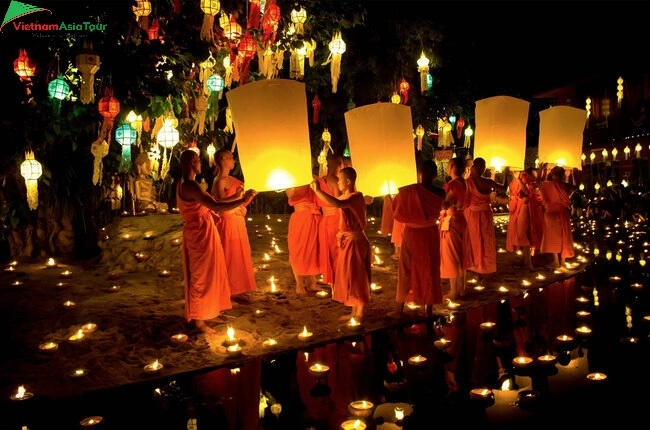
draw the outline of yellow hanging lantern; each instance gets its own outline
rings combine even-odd
[[[205,130],[205,121],[206,115],[208,108],[208,99],[204,93],[201,93],[197,98],[195,104],[196,112],[196,116],[194,125],[192,131],[193,133],[196,132],[200,135],[203,135]]]
[[[592,164],[593,164],[593,163],[595,159],[595,157],[596,157],[594,152],[593,151],[590,155],[590,160]]]
[[[393,92],[393,94],[391,97],[391,103],[398,104],[400,104],[401,100],[401,99],[400,95],[396,92]]]
[[[21,163],[20,168],[21,175],[24,177],[27,191],[26,190],[26,195],[29,207],[31,210],[35,210],[38,206],[38,180],[42,174],[42,167],[41,163],[35,160],[33,152],[30,150],[25,153],[25,160]]]
[[[200,32],[200,38],[203,40],[212,41],[213,37],[214,17],[219,13],[221,9],[220,5],[220,1],[216,0],[201,0],[200,3],[201,10],[204,12],[204,16],[202,26]]]
[[[583,163],[580,163],[584,166],[585,164],[586,156],[583,152],[581,155],[581,162]]]
[[[301,36],[304,32],[304,24],[307,18],[307,12],[301,5],[299,10],[293,9],[291,12],[291,20],[294,25],[296,34]]]
[[[587,117],[589,117],[591,115],[592,101],[590,97],[587,97],[585,103],[585,108]]]
[[[82,76],[80,91],[80,101],[84,104],[88,104],[95,101],[94,86],[94,76],[100,67],[100,57],[92,50],[92,44],[84,42],[83,49],[76,57],[76,66],[79,70]]]
[[[143,124],[143,120],[142,116],[137,114],[133,111],[130,111],[125,120],[137,131],[137,136],[135,144],[139,147],[141,143],[141,136]]]
[[[635,145],[635,155],[638,159],[639,158],[641,153],[642,147],[640,143],[637,143],[636,147]]]
[[[172,148],[179,142],[180,138],[179,132],[175,128],[171,119],[168,118],[164,120],[164,125],[158,132],[156,136],[158,144],[163,147],[163,151],[161,173],[161,177],[165,177],[169,170],[169,165],[171,158],[171,152],[167,156],[167,150]]]
[[[229,56],[225,56],[223,60],[223,65],[225,70],[224,77],[224,86],[230,88],[232,84],[233,76],[233,67]]]
[[[421,152],[422,148],[423,137],[425,133],[424,127],[420,124],[416,127],[415,134],[417,138],[417,150]]]
[[[139,24],[142,29],[147,30],[149,26],[148,21],[148,17],[150,14],[152,9],[151,2],[143,0],[136,0],[136,5],[131,7],[137,19]]]
[[[611,151],[613,159],[615,162],[618,152],[617,148],[613,148],[612,153]]]
[[[465,148],[469,148],[471,144],[471,136],[473,135],[473,131],[470,125],[465,129],[464,134],[464,146]]]
[[[102,183],[103,163],[102,159],[108,155],[109,149],[109,145],[107,141],[101,137],[91,144],[91,152],[94,158],[93,174],[92,183],[95,185],[99,185]]]
[[[603,149],[602,153],[601,154],[603,158],[603,161],[607,161],[608,153],[607,149]]]
[[[330,68],[332,85],[332,93],[336,93],[341,70],[341,61],[342,55],[346,50],[346,45],[343,40],[340,32],[336,32],[328,46],[330,51],[330,55],[327,61],[321,65],[326,65],[331,62]]]
[[[420,58],[417,60],[418,70],[420,74],[420,83],[421,93],[424,94],[427,92],[428,88],[428,77],[427,77],[429,69],[429,65],[430,61],[425,55],[423,51],[422,52]]]
[[[629,146],[627,146],[624,148],[625,160],[628,160],[629,156],[630,150]]]
[[[624,81],[622,77],[617,78],[617,103],[620,105],[623,99],[624,95],[623,89],[624,89],[623,85]]]
[[[210,143],[206,149],[206,152],[208,156],[209,166],[211,167],[215,166],[215,161],[214,156],[216,153],[216,149],[213,143]]]

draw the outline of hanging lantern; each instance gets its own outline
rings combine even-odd
[[[423,139],[425,132],[424,127],[420,124],[416,127],[415,134],[417,138],[417,150],[420,151],[422,150],[422,145]]]
[[[136,5],[131,7],[137,19],[139,24],[142,29],[147,30],[149,26],[148,23],[148,17],[150,14],[152,9],[151,2],[143,0],[136,0]]]
[[[421,93],[424,94],[427,92],[428,88],[428,77],[427,79],[429,68],[429,63],[430,63],[429,59],[425,56],[423,50],[420,57],[417,61],[418,69],[420,76]]]
[[[94,158],[93,169],[93,174],[92,181],[93,185],[99,185],[102,183],[103,163],[102,159],[108,155],[109,149],[109,145],[107,141],[100,135],[99,139],[91,144],[91,152]]]
[[[432,89],[433,85],[433,78],[431,74],[429,73],[427,73],[427,85],[428,93],[430,93]]]
[[[473,135],[473,131],[470,125],[465,129],[464,136],[464,147],[466,148],[470,148],[471,144],[471,136]]]
[[[586,155],[583,153],[582,152],[581,158],[582,166],[584,166],[585,165]]]
[[[328,152],[333,154],[333,150],[331,146],[331,135],[327,128],[325,128],[322,134],[321,139],[323,142],[323,146],[320,152],[318,159],[319,165],[320,165],[319,176],[327,172],[327,158]]]
[[[25,49],[21,48],[19,51],[19,55],[17,59],[13,62],[14,68],[14,72],[19,76],[21,81],[30,81],[30,78],[34,76],[36,70],[36,66],[33,62],[28,56]]]
[[[206,85],[207,83],[207,88],[212,92],[219,92],[223,90],[224,88],[224,80],[221,76],[217,74],[212,74],[207,80]]]
[[[405,105],[408,101],[408,96],[409,98],[408,92],[410,88],[410,85],[403,77],[400,83],[399,87],[401,98],[401,103]]]
[[[149,40],[156,40],[159,38],[159,34],[160,26],[158,19],[154,19],[152,23],[149,27],[147,31]]]
[[[400,104],[401,100],[401,99],[400,95],[396,92],[393,92],[393,94],[390,99],[391,103],[398,104]]]
[[[241,57],[241,83],[244,84],[248,82],[248,71],[250,62],[255,55],[257,51],[257,45],[255,40],[250,32],[246,32],[238,45],[238,57]]]
[[[242,27],[237,22],[234,16],[230,18],[228,23],[223,27],[224,35],[232,44],[236,44],[237,40],[242,37]]]
[[[625,160],[628,160],[630,152],[630,150],[629,146],[626,146],[624,149]]]
[[[205,120],[209,104],[208,99],[205,94],[201,93],[197,97],[195,103],[196,114],[195,118],[195,122],[192,131],[193,133],[196,132],[200,135],[203,135],[205,128]]]
[[[465,122],[463,118],[461,117],[457,120],[456,125],[456,135],[457,139],[460,139],[462,135],[463,129],[465,125]]]
[[[202,40],[211,41],[213,40],[213,36],[214,18],[216,14],[220,12],[221,8],[220,1],[216,0],[200,0],[200,9],[204,12],[204,16],[200,33],[200,37]]]
[[[247,22],[247,28],[255,28],[255,29],[259,28],[261,17],[261,7],[260,0],[250,0],[249,11]]]
[[[346,44],[343,40],[340,32],[336,32],[328,46],[330,51],[330,55],[327,61],[322,65],[325,65],[331,62],[330,68],[332,87],[332,93],[336,93],[341,70],[341,61],[342,55],[346,50]]]
[[[636,147],[635,145],[635,155],[638,159],[639,158],[641,153],[642,147],[640,143],[637,143]]]
[[[136,144],[139,148],[141,141],[141,137],[143,125],[143,119],[141,115],[137,114],[133,111],[130,111],[125,120],[135,129],[137,134]]]
[[[68,97],[70,93],[70,88],[68,84],[60,74],[56,79],[52,80],[48,85],[48,92],[51,97],[60,101]]]
[[[266,5],[262,19],[263,41],[263,46],[266,47],[274,43],[277,32],[277,30],[281,16],[281,11],[275,0],[269,0]]]
[[[169,170],[169,166],[171,158],[171,149],[179,142],[180,138],[179,132],[175,128],[171,119],[165,119],[163,127],[157,132],[157,141],[159,145],[163,147],[163,157],[162,155],[163,162],[161,170],[161,177],[165,177]],[[167,150],[170,149],[169,155],[167,155]]]
[[[623,85],[624,81],[622,77],[617,78],[617,102],[620,107],[620,105],[623,99],[624,95],[623,89],[624,89]]]
[[[611,152],[613,159],[613,161],[616,161],[616,159],[618,152],[617,148],[613,148],[612,152]]]
[[[115,137],[116,141],[122,145],[122,157],[118,171],[121,173],[130,173],[132,168],[131,153],[131,145],[137,140],[137,132],[130,124],[125,123],[116,128]]]
[[[231,18],[222,8],[219,19],[219,26],[220,26],[223,31],[229,23]]]
[[[590,117],[591,113],[592,105],[592,101],[590,97],[587,97],[585,103],[585,108],[587,113],[587,117]]]
[[[307,12],[301,5],[299,10],[293,9],[291,12],[291,20],[294,25],[296,34],[299,35],[304,35],[304,24],[307,18]]]
[[[38,180],[42,174],[42,164],[35,160],[33,152],[30,150],[25,153],[25,160],[21,163],[20,168],[21,175],[24,177],[27,189],[26,194],[28,205],[31,210],[35,210],[38,206]]]
[[[607,149],[603,149],[602,153],[601,154],[603,158],[603,161],[607,161],[608,153]]]
[[[206,149],[206,152],[208,156],[209,166],[211,167],[215,166],[215,161],[214,156],[216,153],[216,149],[213,143],[210,143]]]
[[[596,157],[594,152],[591,152],[590,156],[590,160],[592,164],[593,164],[593,163],[595,159],[595,157]]]
[[[94,84],[95,77],[94,76],[100,67],[100,57],[93,51],[92,44],[84,42],[83,49],[76,57],[76,66],[82,75],[80,93],[80,100],[82,104],[88,104],[95,101]]]
[[[318,95],[319,94],[315,94],[312,100],[312,107],[313,111],[312,122],[313,124],[317,124],[319,121],[319,114],[322,104],[322,103]]]
[[[113,95],[112,89],[106,88],[104,92],[104,96],[98,101],[98,110],[104,119],[101,128],[100,135],[106,135],[109,145],[111,141],[111,135],[114,118],[120,113],[120,103]]]

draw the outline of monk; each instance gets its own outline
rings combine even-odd
[[[440,273],[440,236],[437,223],[445,196],[445,192],[441,187],[434,185],[434,181],[437,176],[437,166],[433,160],[425,160],[421,165],[418,174],[418,183],[401,187],[394,200],[393,209],[395,220],[402,222],[404,226],[398,268],[396,299],[397,306],[391,316],[402,316],[406,299],[410,292],[414,302],[425,307],[425,315],[432,316],[432,305],[442,303],[442,291]]]
[[[225,211],[221,214],[221,220],[217,224],[224,251],[229,278],[231,295],[233,300],[243,303],[250,303],[249,293],[257,289],[254,272],[251,249],[248,236],[245,217],[247,210],[245,206],[239,206],[233,209]],[[229,149],[222,148],[215,153],[215,158],[217,174],[212,184],[211,193],[216,201],[224,203],[240,199],[244,192],[244,182],[230,175],[235,165],[235,161],[232,153]]]
[[[446,298],[452,301],[465,296],[465,277],[467,268],[471,266],[470,254],[468,249],[469,243],[466,220],[464,214],[467,198],[467,189],[465,181],[462,177],[465,168],[463,159],[456,157],[449,160],[447,167],[447,173],[450,179],[444,185],[446,195],[442,207],[439,226],[441,247],[440,256],[440,273],[441,279],[449,279],[449,293]]]
[[[467,223],[472,265],[467,269],[480,275],[491,274],[497,272],[496,261],[496,238],[491,201],[491,195],[494,190],[506,191],[506,186],[498,183],[492,178],[483,177],[486,170],[486,163],[483,158],[479,157],[473,161],[469,176],[466,180],[467,196],[465,215]]]
[[[573,239],[571,227],[570,210],[570,195],[576,187],[564,181],[565,173],[565,169],[560,166],[554,166],[550,172],[549,179],[541,183],[540,192],[545,210],[544,215],[544,223],[541,247],[541,253],[553,253],[553,265],[556,270],[563,270],[564,262],[566,258],[570,258],[574,256]]]
[[[333,285],[335,276],[335,266],[337,259],[338,249],[336,236],[338,232],[339,222],[339,210],[334,206],[322,199],[317,200],[323,216],[319,226],[318,238],[319,248],[319,259],[320,273],[322,274],[323,282],[331,286]],[[342,157],[328,152],[327,159],[327,174],[318,178],[321,190],[333,197],[337,198],[342,194],[338,187],[338,173],[343,164]]]
[[[363,317],[364,309],[370,299],[371,267],[371,256],[370,243],[365,233],[366,223],[366,202],[361,192],[356,191],[356,171],[351,167],[347,167],[340,170],[338,177],[338,188],[341,193],[338,199],[321,189],[321,180],[315,180],[310,184],[319,199],[326,201],[329,205],[338,209],[340,213],[339,227],[337,237],[339,246],[333,290],[333,299],[351,308],[351,314],[340,319],[345,320],[353,318],[360,322]]]
[[[182,249],[182,261],[184,273],[185,295],[185,316],[188,322],[193,321],[196,328],[206,333],[214,333],[214,329],[206,324],[206,320],[216,319],[223,310],[231,309],[230,292],[226,263],[220,237],[215,221],[215,214],[249,204],[255,195],[255,190],[247,190],[241,198],[226,203],[217,201],[199,186],[195,176],[201,172],[200,156],[192,150],[184,150],[180,158],[182,177],[176,188],[176,198],[180,213],[184,219]],[[224,323],[220,318],[217,322]]]
[[[539,189],[537,169],[531,167],[522,172],[514,172],[514,179],[509,183],[510,199],[508,204],[509,212],[509,218],[506,239],[506,250],[510,252],[522,251],[523,263],[529,270],[534,270],[532,259],[533,250],[540,250],[543,228],[543,208]]]
[[[296,283],[296,295],[305,296],[309,292],[321,291],[316,284],[316,275],[320,273],[318,249],[318,231],[322,216],[317,204],[317,197],[309,184],[285,190],[289,201],[288,202],[294,209],[289,218],[287,239],[288,245],[289,260]]]

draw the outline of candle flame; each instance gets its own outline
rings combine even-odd
[[[233,328],[229,326],[227,330],[227,336],[229,340],[233,340],[235,339],[234,334],[234,330]]]
[[[153,363],[152,367],[155,369],[158,369],[160,366],[159,360],[157,358]]]
[[[357,419],[354,424],[353,427],[355,429],[360,428],[362,423],[361,422],[361,421]]]
[[[18,387],[17,392],[15,396],[17,398],[22,398],[24,397],[26,392],[25,387],[21,385],[21,386]]]
[[[268,253],[264,253],[264,259],[265,261],[269,261],[270,259],[270,257]]]
[[[501,386],[501,390],[504,391],[509,391],[511,388],[511,381],[510,379],[506,379],[502,384]]]
[[[302,332],[301,331],[301,336],[307,336],[308,334],[307,328],[305,325]]]

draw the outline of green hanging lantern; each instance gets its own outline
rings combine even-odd
[[[64,100],[70,93],[70,88],[67,82],[62,78],[64,77],[60,76],[48,83],[48,92],[51,97],[58,100]]]
[[[115,140],[122,145],[122,157],[118,171],[121,173],[130,173],[132,168],[131,153],[131,145],[137,140],[137,131],[129,123],[124,123],[117,128],[115,134]]]
[[[207,80],[206,84],[208,89],[212,92],[218,92],[223,90],[224,88],[224,80],[221,76],[217,74],[212,74]]]

